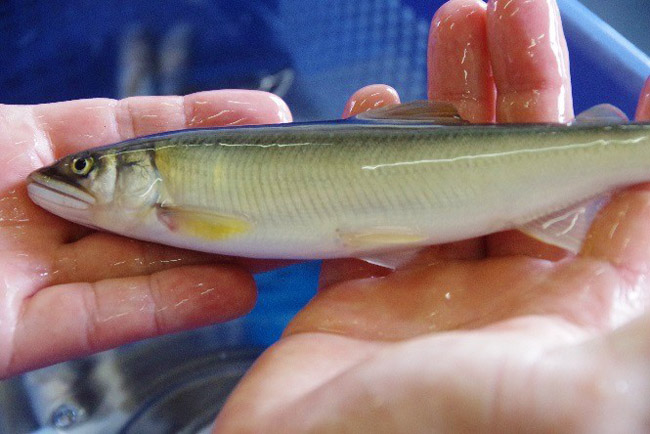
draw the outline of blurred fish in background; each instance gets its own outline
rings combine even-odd
[[[150,38],[140,26],[134,25],[126,30],[122,36],[120,44],[117,74],[117,97],[122,98],[141,95],[153,95],[155,90],[154,85],[154,81],[155,67]]]
[[[188,78],[188,69],[192,45],[192,28],[190,24],[182,22],[173,25],[164,35],[160,44],[156,66],[158,67],[159,87],[159,93],[163,95],[180,95],[184,93],[185,83]]]

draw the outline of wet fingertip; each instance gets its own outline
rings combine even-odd
[[[372,84],[364,87],[356,91],[348,100],[343,111],[342,117],[345,118],[357,115],[366,111],[383,107],[387,105],[400,103],[400,99],[398,93],[393,87],[383,84]]]
[[[465,14],[477,8],[482,10],[486,10],[487,6],[486,2],[482,0],[448,0],[437,10],[432,21],[432,23],[440,19],[444,20],[449,14],[459,12],[462,8]]]
[[[292,121],[292,115],[286,103],[278,96],[268,92],[255,90],[231,89],[214,90],[198,92],[184,97],[186,123],[187,127],[230,126],[257,124],[283,123]]]
[[[275,107],[275,113],[277,117],[277,123],[288,123],[293,120],[291,110],[283,99],[277,95],[271,93],[265,92],[271,102]]]

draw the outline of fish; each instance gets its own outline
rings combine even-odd
[[[367,258],[475,237],[510,229],[519,229],[543,241],[577,252],[591,222],[610,193],[629,185],[650,180],[650,124],[629,122],[621,111],[605,104],[586,111],[570,124],[471,125],[460,117],[451,104],[418,101],[372,110],[347,120],[267,125],[191,129],[136,138],[70,155],[29,175],[26,188],[32,201],[51,213],[81,225],[134,238],[194,250],[245,257],[284,259]]]

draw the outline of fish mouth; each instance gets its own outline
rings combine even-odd
[[[27,188],[30,199],[38,205],[48,210],[58,214],[57,210],[88,210],[96,201],[94,197],[80,188],[73,186],[66,182],[37,171],[29,175],[27,179]]]

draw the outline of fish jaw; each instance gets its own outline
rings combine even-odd
[[[68,220],[84,225],[91,226],[92,209],[96,202],[95,198],[91,195],[83,190],[51,176],[47,176],[47,169],[43,169],[30,174],[27,180],[27,187],[28,195],[33,202],[51,213]]]

